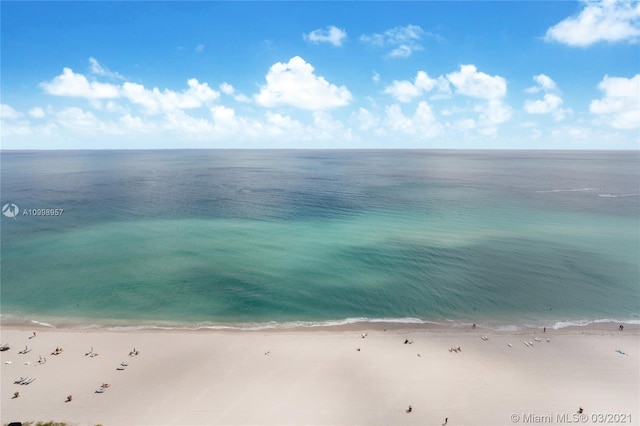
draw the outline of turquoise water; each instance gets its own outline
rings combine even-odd
[[[2,217],[1,305],[3,317],[52,323],[199,326],[345,322],[372,319],[489,324],[500,327],[609,319],[636,322],[640,319],[640,157],[637,152],[301,151],[107,151],[99,152],[2,152],[2,204],[15,203],[22,210],[16,218]],[[23,210],[33,208],[64,208],[62,217],[21,216]]]

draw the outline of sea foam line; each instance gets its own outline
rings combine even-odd
[[[279,322],[273,321],[257,323],[233,323],[229,324],[221,323],[210,323],[206,322],[200,323],[194,326],[176,326],[142,325],[120,326],[106,326],[107,329],[117,331],[140,330],[150,329],[165,330],[180,330],[182,329],[195,331],[200,330],[234,330],[255,331],[277,329],[310,328],[335,327],[354,324],[375,323],[416,324],[430,324],[439,325],[440,323],[426,321],[416,318],[370,318],[356,317],[339,320],[309,321],[293,321]]]
[[[4,323],[23,325],[31,324],[37,326],[56,329],[91,330],[126,331],[140,331],[151,330],[164,331],[232,330],[244,331],[283,330],[301,328],[316,328],[335,327],[358,324],[431,325],[435,327],[454,328],[467,328],[473,324],[469,320],[451,320],[433,321],[410,317],[396,318],[375,318],[357,317],[333,320],[313,321],[289,321],[279,322],[275,321],[243,323],[225,323],[203,322],[192,323],[161,321],[153,323],[149,322],[145,324],[126,324],[125,320],[120,321],[121,325],[102,323],[80,323],[80,319],[75,322],[69,318],[60,319],[58,326],[54,320],[47,322],[34,319],[20,319],[9,315],[0,315]],[[506,323],[501,321],[481,320],[476,321],[478,326],[488,329],[505,332],[516,332],[522,330],[545,327],[557,330],[569,327],[582,327],[594,324],[609,323],[631,325],[640,325],[640,319],[618,319],[606,318],[604,319],[584,319],[540,321],[535,323],[528,322],[518,323]]]
[[[31,320],[30,323],[40,326],[50,328],[55,328],[55,326],[49,323],[35,320]]]
[[[539,190],[535,192],[537,193],[549,193],[570,192],[575,192],[594,191],[598,189],[596,188],[586,187],[588,188],[565,189],[561,189],[545,190]]]
[[[560,329],[570,327],[579,327],[588,326],[593,324],[608,323],[612,323],[634,325],[640,325],[640,320],[624,320],[608,319],[588,320],[584,320],[568,321],[559,321],[549,328],[556,329]]]
[[[628,194],[613,194],[608,193],[604,194],[598,194],[599,197],[608,198],[618,198],[631,197],[640,196],[640,194],[634,194],[636,193]]]

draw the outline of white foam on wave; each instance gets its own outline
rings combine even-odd
[[[631,197],[640,196],[640,194],[634,194],[636,193],[628,194],[614,194],[607,193],[603,194],[598,194],[599,197],[606,198],[618,198]]]
[[[146,325],[126,325],[124,326],[96,326],[91,328],[96,328],[100,329],[104,328],[110,331],[134,331],[157,330],[167,330],[165,331],[174,330],[197,330],[202,327],[175,326],[168,326]]]
[[[102,328],[100,325],[96,324],[82,324],[80,325],[76,325],[72,327],[73,329],[84,330],[100,329]]]
[[[0,319],[2,320],[2,324],[11,325],[15,325],[23,327],[25,326],[32,325],[40,327],[53,328],[58,328],[57,326],[48,322],[40,321],[41,320],[30,319],[23,317],[15,315],[0,315]]]
[[[274,329],[307,328],[334,327],[354,324],[373,323],[415,324],[427,324],[429,322],[416,318],[373,318],[357,317],[338,320],[310,321],[300,321],[278,322],[272,321],[264,323],[250,323],[223,325],[221,324],[201,325],[198,329],[219,329],[248,330],[253,331],[257,330]]]
[[[56,328],[55,326],[49,323],[35,320],[31,320],[30,323],[40,326],[45,327],[52,328]]]
[[[605,319],[590,320],[582,319],[584,320],[560,321],[557,322],[549,328],[556,329],[560,329],[570,327],[581,327],[588,326],[593,324],[608,323],[612,323],[628,325],[640,325],[640,320],[627,320]]]
[[[561,189],[543,190],[539,190],[535,192],[538,193],[551,193],[570,192],[580,192],[591,191],[595,191],[598,189],[596,188],[586,187],[588,188],[565,189]]]
[[[544,327],[557,330],[569,327],[585,327],[590,325],[607,323],[629,325],[640,325],[640,319],[629,319],[623,320],[606,318],[604,319],[598,319],[556,320],[544,321],[544,320],[505,324],[498,321],[479,321],[476,325],[482,328],[493,330],[500,332],[517,332],[522,330],[539,329]],[[465,322],[458,322],[450,321],[453,328],[469,328],[473,323]],[[553,325],[549,326],[550,322]]]
[[[255,331],[275,329],[310,328],[333,327],[355,324],[376,323],[411,324],[432,324],[437,325],[441,323],[427,321],[416,318],[373,318],[358,317],[336,320],[312,321],[296,321],[278,322],[274,321],[249,323],[219,323],[201,322],[193,325],[181,324],[171,324],[163,325],[153,324],[139,325],[98,326],[94,325],[90,326],[81,326],[85,328],[95,327],[104,328],[113,331],[165,330],[188,330],[192,331],[203,330],[236,330]]]

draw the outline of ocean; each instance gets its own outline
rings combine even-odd
[[[120,151],[2,151],[1,156],[1,256],[0,307],[2,320],[79,327],[259,328],[324,325],[374,321],[463,325],[473,323],[501,329],[536,326],[559,327],[607,320],[640,324],[640,152],[374,150],[370,151],[250,150],[124,150]]]

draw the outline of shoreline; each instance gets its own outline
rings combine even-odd
[[[1,353],[0,424],[16,421],[64,421],[71,424],[134,425],[209,425],[213,424],[270,425],[442,424],[449,417],[448,425],[513,424],[509,415],[573,415],[580,406],[588,413],[628,413],[632,420],[622,424],[639,424],[640,330],[638,326],[600,328],[581,327],[549,330],[494,331],[480,328],[426,328],[419,324],[395,324],[391,327],[363,323],[337,327],[250,330],[146,330],[61,329],[1,326],[0,339],[12,348]],[[37,379],[27,386],[14,383],[20,376]],[[95,393],[104,382],[111,385],[102,392]],[[65,349],[58,355],[49,355],[57,347]],[[26,354],[18,354],[27,345],[32,350]],[[71,402],[65,403],[66,395],[74,395]],[[122,371],[116,368],[124,362],[128,364]],[[38,363],[39,357],[47,358],[45,364]],[[140,354],[129,356],[134,347]],[[459,353],[448,349],[462,347]]]
[[[10,314],[0,314],[0,328],[67,330],[139,331],[275,331],[324,329],[339,330],[354,330],[367,327],[376,330],[409,328],[435,331],[462,330],[469,328],[474,322],[467,320],[449,320],[445,319],[433,320],[414,318],[367,318],[361,317],[327,320],[306,320],[251,322],[223,322],[201,321],[194,322],[116,319],[99,319],[39,316],[39,319],[31,319]],[[613,319],[585,319],[540,321],[536,324],[525,322],[519,324],[505,322],[501,320],[485,320],[475,321],[479,329],[494,332],[516,333],[540,330],[544,328],[557,331],[566,330],[590,329],[603,331],[617,328],[621,323],[627,330],[640,330],[640,319],[617,320]]]

